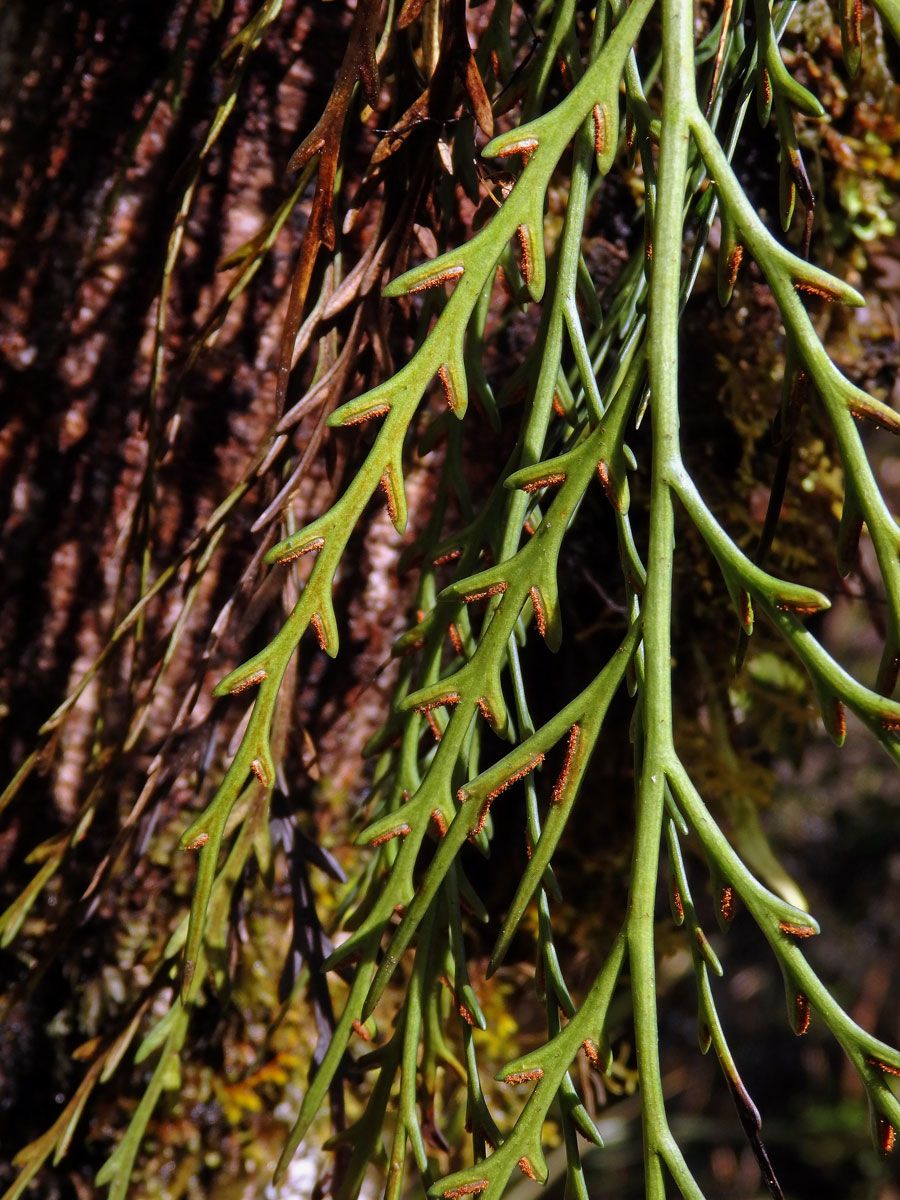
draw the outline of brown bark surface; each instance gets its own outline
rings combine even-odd
[[[262,552],[280,535],[277,518],[251,530],[278,490],[280,465],[322,440],[324,415],[342,398],[336,387],[289,429],[287,446],[261,479],[254,471],[276,418],[275,384],[282,324],[309,201],[294,209],[265,261],[198,359],[188,360],[228,281],[216,269],[291,193],[287,161],[325,106],[344,49],[350,15],[344,6],[286,3],[264,45],[248,60],[230,119],[202,165],[183,227],[154,378],[155,335],[164,262],[198,152],[235,67],[221,51],[257,10],[249,0],[227,4],[219,17],[197,2],[87,6],[59,0],[47,5],[10,4],[1,15],[0,173],[0,572],[0,771],[5,785],[25,763],[27,776],[0,816],[0,912],[37,871],[24,857],[51,837],[67,838],[89,810],[77,854],[68,854],[29,914],[17,944],[0,953],[0,972],[10,984],[0,1035],[0,1140],[10,1152],[44,1132],[84,1071],[67,1054],[121,1012],[107,994],[92,995],[97,968],[132,921],[152,943],[166,940],[194,871],[173,846],[171,864],[146,854],[156,830],[186,825],[212,793],[244,707],[238,702],[212,702],[213,684],[277,630],[292,593],[281,575],[263,584]],[[327,800],[343,804],[364,785],[360,750],[383,716],[391,639],[404,618],[403,586],[397,575],[398,540],[380,507],[375,509],[337,586],[343,634],[355,651],[333,664],[306,638],[284,697],[288,805],[312,836],[331,823],[327,804],[313,805],[311,786],[325,776]],[[297,525],[324,509],[339,489],[354,438],[347,433],[311,455],[291,504]],[[109,1147],[100,1124],[98,1145],[72,1153],[43,1194],[69,1194],[61,1180],[88,1181]],[[330,335],[292,383],[293,393],[332,358],[348,323],[340,313],[319,331]],[[141,597],[174,564],[172,577],[110,649],[110,640]],[[38,731],[101,659],[75,704],[48,730]],[[86,1020],[67,1017],[67,1035],[52,1037],[48,1025],[80,1007],[94,1007]],[[359,387],[369,366],[363,355],[343,378],[344,388]],[[240,488],[226,523],[209,519]],[[366,230],[345,244],[350,257],[366,246]],[[0,1187],[12,1180],[6,1155]],[[53,1086],[33,1086],[49,1071]]]

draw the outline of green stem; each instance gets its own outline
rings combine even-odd
[[[663,102],[649,300],[649,373],[651,393],[653,451],[647,584],[643,606],[645,665],[642,718],[643,744],[627,933],[632,977],[637,1059],[641,1082],[647,1200],[665,1200],[662,1157],[669,1139],[660,1074],[656,996],[654,918],[665,796],[666,771],[673,754],[671,679],[672,564],[674,540],[674,513],[670,482],[680,460],[678,433],[678,328],[685,185],[693,98],[692,6],[681,0],[663,0]]]

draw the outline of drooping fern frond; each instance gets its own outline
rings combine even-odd
[[[274,1175],[281,1179],[324,1103],[346,1084],[352,1039],[377,1040],[356,1066],[370,1075],[355,1122],[336,1130],[335,1197],[355,1197],[387,1138],[384,1196],[501,1197],[516,1171],[545,1183],[547,1121],[561,1121],[568,1197],[589,1195],[576,1134],[603,1143],[574,1075],[579,1056],[607,1078],[623,997],[633,1026],[648,1198],[704,1195],[671,1126],[659,1052],[661,863],[666,858],[674,923],[684,931],[696,983],[701,1050],[713,1049],[770,1194],[783,1195],[717,1005],[715,980],[724,970],[695,901],[708,882],[723,930],[743,911],[764,936],[783,976],[793,1031],[823,1022],[854,1065],[870,1103],[877,1147],[892,1149],[900,1108],[888,1078],[900,1073],[900,1053],[857,1026],[810,963],[805,942],[820,931],[815,918],[730,840],[678,735],[680,574],[688,547],[710,554],[735,614],[736,670],[763,635],[806,671],[827,732],[842,745],[848,709],[899,765],[900,528],[876,481],[861,422],[900,433],[900,416],[841,373],[821,337],[816,305],[864,303],[856,288],[808,260],[815,202],[797,136],[798,117],[824,118],[824,107],[790,69],[780,45],[794,8],[733,0],[698,39],[692,6],[680,0],[616,0],[587,16],[568,0],[517,17],[510,2],[468,12],[460,0],[409,0],[398,10],[358,0],[330,100],[289,163],[301,178],[252,239],[221,264],[235,273],[199,329],[190,366],[260,265],[309,184],[314,190],[293,276],[278,362],[274,421],[243,480],[168,574],[142,578],[141,596],[109,644],[133,634],[148,603],[186,563],[199,579],[227,515],[260,476],[271,483],[256,524],[258,555],[290,603],[275,635],[217,683],[216,697],[252,693],[250,709],[214,795],[182,833],[181,848],[198,854],[191,905],[160,955],[160,976],[179,962],[179,986],[155,1012],[134,1059],[156,1063],[128,1129],[96,1179],[122,1198],[161,1093],[172,1085],[204,987],[223,989],[231,904],[252,862],[271,871],[270,805],[282,782],[295,681],[318,653],[341,654],[345,620],[335,596],[374,499],[382,502],[414,568],[414,623],[395,641],[391,712],[368,748],[376,761],[338,937],[322,957],[336,1008]],[[836,661],[813,618],[830,607],[819,574],[791,575],[766,546],[750,546],[707,490],[713,470],[696,471],[684,427],[693,367],[684,354],[684,316],[716,242],[718,299],[727,307],[742,272],[753,270],[776,304],[784,334],[783,413],[805,387],[842,461],[845,488],[832,552],[842,574],[854,570],[862,528],[871,540],[886,603],[880,668],[869,684]],[[592,982],[573,984],[560,953],[555,858],[581,807],[612,802],[635,816],[623,907],[593,954]],[[533,929],[546,1035],[507,1064],[487,1060],[478,1033],[489,1028],[478,988]],[[564,623],[579,539],[600,541],[599,529],[616,549],[599,563],[617,627],[580,687],[565,676],[546,686],[553,658],[574,636]],[[48,1156],[63,1153],[93,1086],[115,1070],[146,1019],[149,999],[96,1055],[62,1120],[21,1154],[17,1197]],[[778,128],[781,235],[770,229],[735,161],[754,93],[758,120]],[[588,253],[593,223],[617,172],[634,192],[638,236],[613,280],[600,287]],[[291,506],[328,428],[335,442],[358,438],[337,500],[297,530]],[[471,1148],[438,1169],[437,1067],[461,1075]],[[502,914],[491,912],[467,847],[498,857],[525,844],[528,856]],[[634,760],[614,799],[595,795],[590,770],[613,739],[609,714],[627,712]],[[210,125],[196,167],[230,116],[246,57],[260,45],[279,6],[264,6],[239,38],[231,92]],[[43,870],[0,920],[12,940],[49,876],[80,838],[80,826],[46,850]],[[533,1089],[510,1122],[493,1116],[482,1073]],[[166,291],[182,243],[174,226],[160,301],[150,407],[160,386]],[[352,139],[369,130],[367,163],[352,197],[342,183]],[[844,12],[843,47],[850,71],[860,69],[860,10]],[[472,920],[499,926],[485,965],[472,951]],[[413,333],[399,367],[388,312],[400,311]],[[426,502],[410,478],[431,453],[439,461]],[[525,797],[519,825],[491,809],[509,790]],[[100,662],[47,724],[48,733],[64,720]],[[344,250],[366,220],[368,239],[352,266]],[[346,398],[365,354],[371,385]],[[317,424],[303,450],[290,437],[311,415]],[[791,238],[797,198],[807,213],[803,236]],[[152,457],[142,521],[153,521]],[[151,700],[146,697],[129,734],[136,741]],[[877,10],[893,31],[898,16],[886,1]],[[178,213],[183,224],[192,203],[189,183]]]

